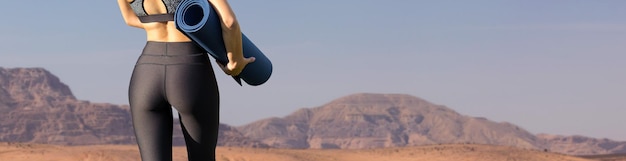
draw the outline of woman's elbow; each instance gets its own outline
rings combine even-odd
[[[125,21],[125,24],[131,27],[142,28],[143,28],[143,25],[141,23],[137,22],[129,21]]]
[[[238,21],[234,18],[224,18],[222,21],[222,26],[223,30],[233,31],[240,30],[240,27]]]
[[[131,27],[135,27],[136,26],[132,23],[127,21],[125,23],[126,25]]]
[[[128,22],[126,22],[126,25],[132,27],[138,27],[136,24]]]

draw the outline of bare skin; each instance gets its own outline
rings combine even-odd
[[[225,66],[219,63],[218,63],[222,69],[226,74],[235,76],[240,74],[244,67],[248,64],[254,62],[255,58],[254,57],[244,58],[243,53],[240,27],[234,13],[226,0],[207,0],[213,5],[221,20],[222,32],[229,63]],[[160,22],[141,23],[139,19],[130,6],[130,2],[134,0],[118,0],[118,4],[122,15],[127,25],[143,29],[146,31],[147,41],[168,42],[188,42],[192,41],[177,29],[174,21]],[[150,15],[166,13],[167,11],[161,0],[144,0],[144,10]]]

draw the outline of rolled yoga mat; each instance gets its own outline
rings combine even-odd
[[[228,64],[228,59],[222,35],[221,24],[220,18],[210,3],[206,0],[183,0],[179,5],[175,13],[175,22],[178,29],[193,41],[204,49],[214,58],[220,63],[224,65]],[[244,57],[255,57],[255,61],[247,65],[239,75],[234,77],[237,82],[241,85],[241,79],[243,79],[247,84],[255,86],[265,83],[271,75],[272,71],[272,65],[269,59],[242,33],[242,44]]]

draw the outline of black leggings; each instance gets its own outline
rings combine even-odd
[[[208,57],[203,49],[190,42],[154,42],[148,41],[134,69],[130,83],[129,92],[129,97],[134,128],[141,155],[142,161],[172,161],[172,133],[173,127],[172,106],[178,111],[187,147],[189,161],[215,161],[215,149],[218,135],[219,119],[219,98],[218,89],[213,70]]]

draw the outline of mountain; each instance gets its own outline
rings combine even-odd
[[[544,141],[547,146],[549,146],[545,148],[557,152],[567,154],[586,155],[609,154],[626,154],[626,142],[622,141],[622,142],[610,140],[611,139],[601,139],[593,138],[582,136],[567,136],[544,134],[538,134],[537,137]]]
[[[93,103],[86,101],[77,100],[68,86],[61,82],[59,78],[42,68],[14,68],[10,69],[0,68],[0,142],[21,142],[68,145],[118,144],[135,144],[135,139],[129,109],[127,105],[116,105],[105,103]],[[246,138],[232,127],[221,123],[219,136],[218,145],[223,146],[267,147],[267,145]],[[179,122],[175,120],[173,145],[184,145],[184,139],[180,130]]]
[[[444,106],[434,104],[420,98],[403,94],[381,94],[361,93],[340,98],[318,107],[300,109],[285,117],[264,119],[239,127],[233,127],[220,123],[218,146],[254,147],[268,147],[310,149],[361,149],[387,147],[402,147],[435,144],[460,143],[469,143],[513,146],[522,148],[543,150],[574,155],[584,155],[626,153],[626,142],[592,138],[581,136],[563,136],[543,134],[535,135],[513,124],[505,122],[494,122],[484,118],[466,116]],[[94,103],[76,99],[69,87],[48,71],[41,68],[0,68],[0,142],[18,142],[71,145],[118,144],[134,144],[135,140],[128,106],[103,103]],[[175,120],[173,143],[177,145],[185,145],[178,121]]]
[[[283,118],[269,118],[238,127],[244,136],[261,141],[274,147],[286,148],[341,149],[359,149],[370,148],[415,146],[433,144],[466,143],[500,145],[549,151],[575,155],[607,154],[614,153],[626,153],[624,149],[626,142],[619,142],[606,139],[597,139],[574,136],[569,137],[561,136],[547,137],[547,135],[534,135],[516,125],[505,122],[494,122],[485,118],[473,117],[462,115],[447,107],[434,104],[413,96],[402,94],[378,94],[362,93],[347,96],[337,99],[319,107],[301,109]]]
[[[444,106],[436,105],[419,98],[402,94],[356,94],[337,99],[320,107],[309,109],[301,109],[283,118],[274,118],[258,121],[238,128],[245,136],[256,139],[275,147],[288,148],[325,148],[356,149],[386,147],[396,147],[446,143],[472,143],[514,146],[528,148],[538,147],[537,138],[532,134],[510,123],[496,123],[483,118],[477,118],[464,116]]]
[[[0,141],[44,143],[74,145],[115,143],[129,143],[134,141],[131,128],[118,128],[122,127],[130,127],[130,118],[127,111],[127,107],[102,103],[91,103],[87,101],[81,101],[76,99],[67,85],[61,83],[59,79],[44,69],[39,68],[27,69],[23,68],[7,69],[0,68],[0,89],[2,97],[0,104],[4,105],[0,114]]]

